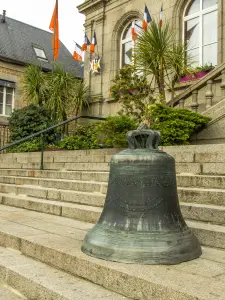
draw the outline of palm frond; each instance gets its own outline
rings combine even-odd
[[[165,86],[173,86],[175,81],[177,80],[187,65],[187,54],[185,45],[181,42],[177,41],[175,34],[172,28],[168,22],[164,22],[164,25],[161,27],[156,21],[152,21],[147,31],[142,33],[138,39],[135,46],[134,54],[134,58],[135,66],[138,71],[144,72],[147,76],[150,75],[154,80],[152,81],[156,82],[157,89],[160,95],[165,99]]]

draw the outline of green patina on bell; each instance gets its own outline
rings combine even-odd
[[[88,255],[107,260],[126,263],[149,264],[175,264],[198,258],[201,254],[200,244],[195,236],[187,226],[182,216],[178,200],[175,167],[175,161],[173,157],[158,149],[160,138],[159,132],[147,129],[137,130],[128,132],[127,136],[129,148],[113,156],[110,163],[110,174],[107,195],[103,211],[98,222],[86,236],[82,246],[82,251]]]

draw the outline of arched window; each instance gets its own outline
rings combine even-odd
[[[185,12],[184,21],[184,38],[187,43],[188,47],[188,51],[193,59],[193,65],[203,65],[208,64],[217,65],[218,49],[218,0],[192,0],[189,4]]]
[[[133,51],[135,43],[132,39],[132,22],[135,21],[135,31],[138,33],[142,31],[142,22],[139,20],[134,20],[130,22],[124,29],[121,36],[121,59],[120,66],[122,67],[132,64],[132,61]]]

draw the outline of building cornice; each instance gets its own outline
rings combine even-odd
[[[80,5],[78,6],[77,7],[80,13],[85,14],[83,15],[87,15],[92,12],[103,7],[108,0],[88,0],[86,1]]]

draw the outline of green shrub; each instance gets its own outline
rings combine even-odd
[[[11,139],[11,141],[16,141],[20,139],[28,136],[34,133],[38,132],[51,126],[53,123],[50,117],[49,116],[49,111],[43,108],[33,104],[30,105],[20,109],[14,110],[12,114],[9,119],[9,127]],[[48,134],[48,139],[52,140],[51,139],[51,134]]]
[[[62,149],[74,150],[85,149],[96,149],[100,148],[100,146],[97,139],[98,133],[98,123],[89,123],[91,124],[82,125],[78,125],[76,129],[74,130],[73,135],[74,136],[69,136],[65,138],[57,144],[58,147]]]
[[[111,117],[107,118],[104,122],[100,123],[99,128],[99,136],[101,136],[101,143],[106,147],[111,147],[122,148],[127,146],[126,134],[128,131],[136,129],[138,125],[137,121],[129,117],[125,116],[114,116],[116,117]]]
[[[121,148],[127,146],[126,133],[130,130],[137,129],[137,122],[132,119],[128,117],[122,116],[108,117],[105,121],[79,126],[73,131],[73,136],[67,137],[57,144],[58,147],[62,149],[74,150],[83,149],[93,149],[113,147]]]
[[[144,116],[145,108],[146,104],[150,104],[155,102],[150,87],[150,85],[147,80],[146,76],[137,73],[134,66],[127,66],[120,69],[118,73],[113,81],[113,85],[111,86],[110,91],[112,98],[117,101],[121,104],[121,110],[119,111],[119,115],[129,116],[138,120],[142,122],[142,117]]]
[[[33,104],[28,106],[14,111],[13,112],[9,119],[9,126],[11,142],[17,141],[30,135],[36,133],[49,127],[54,124],[53,123],[50,117],[49,111],[43,108]],[[24,143],[9,149],[9,151],[23,152],[34,151],[38,151],[41,147],[41,137],[36,137],[35,139],[26,141]],[[45,136],[45,144],[51,143],[55,140],[56,136],[56,130],[48,132]]]
[[[41,147],[40,139],[36,139],[38,138],[31,140],[32,141],[27,141],[23,143],[18,145],[8,149],[10,150],[8,151],[13,152],[33,152],[38,151],[42,148]]]
[[[210,118],[201,115],[197,113],[192,112],[186,109],[180,109],[167,107],[160,104],[153,104],[148,107],[148,112],[150,117],[151,123],[151,128],[160,131],[161,135],[161,142],[160,144],[165,146],[172,145],[180,145],[189,144],[190,138],[193,134],[198,132],[205,127],[205,126],[210,120]]]

